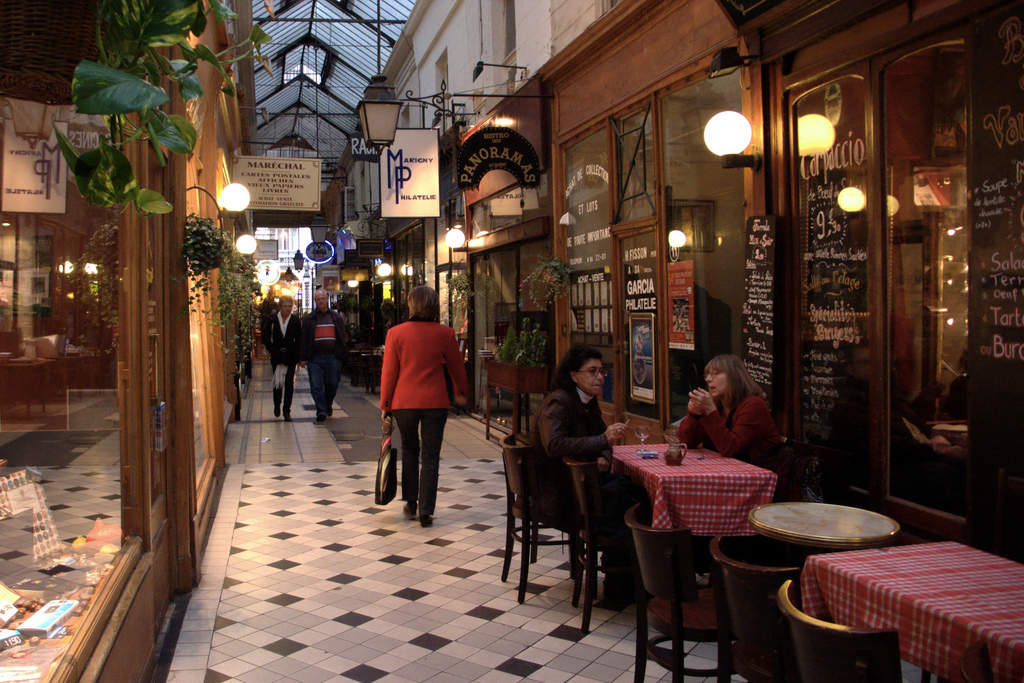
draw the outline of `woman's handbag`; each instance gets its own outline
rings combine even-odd
[[[397,462],[396,449],[391,446],[391,438],[393,427],[392,418],[390,414],[383,419],[382,430],[382,445],[378,463],[375,485],[374,501],[376,505],[386,505],[395,497],[397,489]]]

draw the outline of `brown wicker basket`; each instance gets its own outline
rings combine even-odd
[[[96,0],[0,0],[0,95],[54,104],[71,104],[71,83],[74,70],[81,59],[96,59],[95,33],[96,29]]]

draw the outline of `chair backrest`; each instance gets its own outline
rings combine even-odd
[[[897,631],[891,630],[860,629],[822,621],[803,612],[794,605],[791,595],[794,584],[792,580],[787,580],[778,588],[777,599],[779,608],[789,623],[791,636],[801,680],[806,681],[827,681],[831,683],[902,683],[902,675]]]
[[[527,492],[526,483],[524,475],[524,464],[526,453],[533,449],[532,445],[522,443],[517,441],[515,434],[510,434],[502,440],[502,454],[507,488],[509,492],[519,504],[526,500]]]
[[[535,445],[523,452],[523,469],[530,508],[531,519],[543,526],[571,533],[580,527],[571,485],[564,466],[561,460],[548,457],[541,446]]]
[[[747,563],[727,555],[728,545],[720,536],[711,540],[710,553],[718,564],[732,633],[740,641],[767,650],[777,649],[778,639],[776,635],[781,617],[777,602],[778,587],[787,580],[795,580],[799,577],[800,569],[794,566],[784,567],[766,566]]]
[[[1024,517],[1024,474],[1017,472],[1011,473],[1006,467],[999,467],[997,474],[995,541],[993,547],[996,553],[1018,562],[1024,562],[1024,533],[1018,521]]]
[[[961,673],[965,683],[993,683],[994,677],[986,641],[980,640],[967,647],[961,658]]]
[[[632,533],[638,567],[643,585],[648,594],[671,601],[692,602],[697,600],[697,588],[693,562],[691,532],[687,529],[656,529],[638,520],[637,515],[640,505],[635,505],[626,512],[625,523]]]
[[[581,528],[588,533],[596,533],[598,520],[602,513],[602,505],[598,480],[598,471],[596,462],[576,461],[565,457],[563,461],[569,470],[573,496],[581,523]]]

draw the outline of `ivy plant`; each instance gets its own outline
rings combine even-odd
[[[229,96],[237,94],[227,68],[252,53],[260,60],[260,46],[270,40],[266,33],[256,26],[245,40],[216,53],[195,39],[205,31],[210,12],[218,23],[237,16],[217,0],[98,0],[96,33],[99,61],[82,60],[76,68],[72,79],[72,99],[79,113],[103,116],[110,134],[95,149],[79,150],[58,130],[58,142],[80,193],[89,203],[105,207],[134,205],[144,215],[170,212],[173,208],[160,193],[140,186],[124,149],[134,142],[149,143],[160,165],[166,165],[168,153],[191,154],[197,139],[197,132],[187,118],[163,110],[171,100],[164,84],[176,89],[184,100],[195,100],[204,94],[197,73],[200,62],[210,63],[223,78],[222,91]]]

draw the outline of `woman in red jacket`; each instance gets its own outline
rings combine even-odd
[[[717,355],[706,365],[705,374],[708,389],[694,389],[689,394],[688,413],[680,423],[677,433],[679,439],[690,447],[706,446],[727,457],[736,457],[756,464],[761,456],[773,453],[782,441],[765,400],[763,392],[749,374],[741,359],[734,355]]]
[[[384,352],[380,392],[382,417],[392,413],[401,434],[402,468],[402,497],[406,502],[403,513],[410,519],[418,517],[421,525],[425,527],[432,525],[437,490],[439,459],[444,427],[450,405],[445,375],[446,369],[453,385],[455,403],[461,406],[466,403],[467,381],[462,357],[452,328],[438,323],[439,307],[437,293],[429,286],[420,286],[411,290],[408,296],[410,320],[390,329],[387,335]]]

